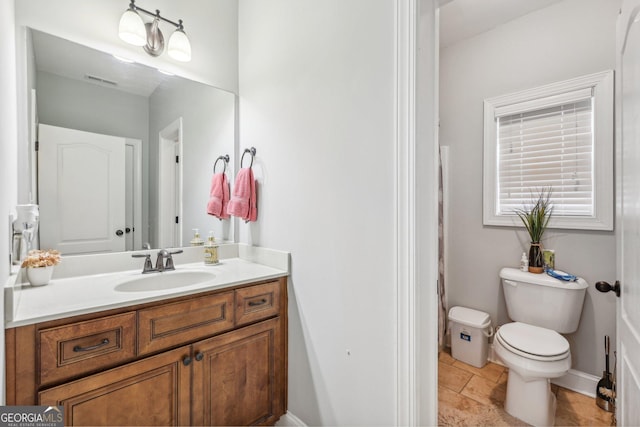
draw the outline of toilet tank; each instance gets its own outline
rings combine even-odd
[[[513,321],[517,321],[554,330],[560,333],[574,333],[578,327],[588,282],[581,278],[574,282],[564,281],[550,277],[546,274],[537,274],[526,272],[513,268],[503,268],[500,273],[508,314]]]

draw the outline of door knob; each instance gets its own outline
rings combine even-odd
[[[118,229],[115,233],[118,237],[122,236],[124,234],[122,230]]]
[[[131,228],[130,227],[127,227],[126,226],[125,231],[127,234],[131,232]]]
[[[608,282],[602,281],[598,281],[595,286],[598,291],[605,293],[610,291],[614,291],[617,297],[620,297],[621,288],[619,280],[618,282],[617,280],[613,286],[611,286]]]

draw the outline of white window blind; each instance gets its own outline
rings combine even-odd
[[[498,181],[497,214],[508,215],[528,204],[537,191],[543,188],[552,188],[552,198],[554,216],[594,216],[594,171],[593,162],[594,150],[593,101],[590,90],[565,95],[563,99],[569,101],[558,105],[529,110],[512,106],[501,111],[496,111],[497,131]],[[538,105],[544,104],[545,100],[536,100]],[[504,114],[520,110],[514,114]]]
[[[513,210],[525,208],[542,189],[552,188],[553,214],[548,226],[552,228],[595,230],[612,230],[614,222],[613,150],[614,128],[613,112],[614,72],[610,70],[490,98],[484,100],[483,224],[490,226],[509,226],[522,227],[522,223]]]

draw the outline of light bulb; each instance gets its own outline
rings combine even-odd
[[[147,44],[146,35],[146,30],[144,22],[138,13],[130,7],[123,14],[120,20],[119,27],[119,37],[127,43],[138,46],[143,46]]]
[[[189,62],[191,59],[191,48],[190,43],[188,38],[180,26],[171,36],[168,43],[168,54],[173,58],[179,61],[184,62]]]

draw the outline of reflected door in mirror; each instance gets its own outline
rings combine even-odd
[[[125,198],[122,190],[125,186],[125,138],[111,136],[40,124],[39,129],[38,175],[41,221],[40,246],[44,248],[56,248],[64,254],[116,252],[125,250]]]

